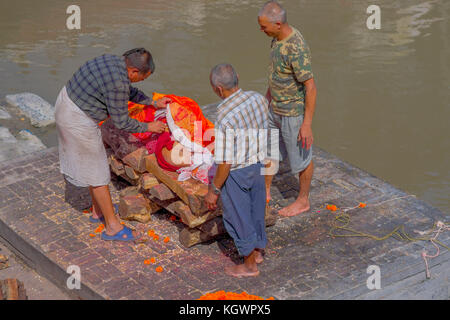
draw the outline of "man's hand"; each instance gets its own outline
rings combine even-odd
[[[204,199],[207,206],[209,210],[214,210],[218,207],[217,206],[218,195],[214,194],[210,189]]]
[[[167,97],[164,97],[160,98],[160,99],[156,101],[156,105],[154,106],[158,109],[161,109],[166,108],[167,104],[171,103],[173,101],[169,98]]]
[[[168,125],[160,121],[155,121],[153,122],[148,123],[148,131],[151,132],[160,133],[164,132]]]
[[[305,148],[305,146],[308,151],[309,149],[313,143],[313,135],[311,125],[303,123],[299,131],[298,137],[298,141],[302,140],[302,148]]]

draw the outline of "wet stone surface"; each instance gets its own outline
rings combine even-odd
[[[339,208],[354,207],[363,202],[369,205],[364,208],[357,208],[348,212],[351,218],[349,227],[378,236],[383,236],[399,225],[405,225],[405,231],[412,237],[420,237],[419,231],[429,231],[437,220],[449,223],[449,216],[413,197],[381,203],[388,200],[408,195],[386,183],[340,160],[316,147],[314,158],[316,167],[311,188],[311,211],[295,217],[280,218],[275,226],[266,229],[269,242],[258,277],[237,279],[223,274],[224,266],[241,261],[231,239],[227,236],[186,249],[177,241],[182,225],[169,219],[170,215],[163,210],[153,215],[148,224],[125,222],[143,235],[142,243],[113,242],[101,241],[96,225],[89,222],[89,216],[81,211],[91,205],[88,190],[76,188],[67,183],[59,172],[57,148],[53,148],[0,164],[0,221],[64,271],[70,265],[80,266],[82,283],[105,299],[197,299],[203,294],[220,290],[239,292],[245,291],[265,298],[288,299],[339,299],[418,298],[449,299],[448,271],[450,267],[450,253],[442,248],[439,257],[429,260],[432,279],[425,279],[425,264],[421,256],[422,249],[434,254],[434,247],[427,241],[405,242],[392,238],[380,241],[362,237],[334,237],[329,234],[336,221],[337,212],[326,210],[326,204],[334,204]],[[294,201],[299,188],[298,179],[291,175],[288,168],[282,165],[273,183],[273,207],[280,208]],[[369,265],[379,265],[381,272],[381,290],[368,290],[366,283],[369,276],[366,271]],[[110,186],[114,204],[119,202],[119,191],[128,186],[125,181],[114,178]],[[449,232],[440,234],[439,240],[450,246]],[[150,228],[160,237],[158,241],[146,235]],[[145,264],[144,260],[155,258],[155,264]],[[163,267],[163,272],[155,272],[158,266]],[[343,234],[343,230],[335,230],[334,234]],[[170,242],[162,241],[169,236]]]

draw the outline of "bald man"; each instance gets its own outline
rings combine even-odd
[[[269,87],[266,94],[269,103],[269,129],[279,129],[279,143],[281,156],[278,160],[278,155],[268,154],[273,161],[278,161],[288,158],[292,174],[299,174],[300,188],[299,195],[293,203],[278,212],[283,216],[294,216],[310,210],[309,193],[313,171],[312,153],[313,135],[311,127],[316,103],[316,88],[311,67],[311,56],[309,48],[300,32],[288,24],[286,12],[277,1],[269,1],[261,9],[258,16],[258,21],[261,30],[272,39],[271,45],[269,77]],[[273,175],[266,175],[266,196],[268,203],[271,198],[270,191]]]

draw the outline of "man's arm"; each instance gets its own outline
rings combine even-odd
[[[315,83],[314,78],[310,78],[310,79],[303,82],[304,86],[305,94],[305,111],[304,116],[303,123],[300,129],[298,137],[298,141],[302,140],[302,147],[306,147],[306,149],[309,149],[313,143],[312,122],[315,110],[316,102],[317,91]]]
[[[141,132],[156,132],[160,133],[164,131],[167,126],[165,123],[158,121],[148,123],[144,123],[140,122],[135,119],[130,118],[128,111],[128,100],[131,95],[130,94],[128,88],[124,85],[125,86],[120,86],[113,90],[108,91],[105,95],[105,101],[107,106],[108,112],[115,126],[120,129],[133,133]]]
[[[216,188],[221,189],[229,175],[231,167],[231,164],[223,163],[222,163],[218,165],[212,184],[213,183]],[[207,194],[205,197],[205,201],[207,206],[209,210],[215,210],[217,207],[217,203],[218,195],[215,194],[213,190],[212,186],[210,186]]]
[[[141,104],[150,105],[152,104],[152,99],[146,95],[140,90],[132,86],[130,86],[130,96],[129,100],[133,102]]]
[[[129,100],[133,102],[142,104],[147,105],[153,105],[155,108],[160,109],[165,108],[168,103],[172,103],[170,98],[164,97],[156,101],[155,101],[151,98],[147,96],[140,90],[132,86],[130,86],[130,96]]]

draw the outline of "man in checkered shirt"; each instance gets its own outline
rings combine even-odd
[[[214,67],[211,72],[210,79],[211,85],[214,91],[223,101],[218,107],[218,115],[215,127],[215,160],[218,165],[215,176],[210,185],[208,194],[205,198],[208,208],[212,210],[216,209],[219,195],[221,196],[223,208],[223,220],[226,229],[233,239],[240,255],[244,257],[244,264],[230,266],[225,268],[226,274],[237,277],[257,276],[259,272],[256,264],[263,262],[262,252],[266,246],[267,242],[265,227],[265,211],[266,203],[265,180],[263,174],[264,167],[261,162],[265,159],[266,153],[268,121],[268,103],[265,97],[258,93],[250,91],[244,91],[238,87],[238,77],[232,66],[228,64],[221,64]]]
[[[60,170],[72,184],[82,187],[89,187],[92,198],[92,215],[89,220],[94,223],[105,223],[105,230],[102,234],[102,239],[129,241],[133,240],[137,237],[130,229],[120,224],[119,219],[115,216],[108,185],[110,181],[110,173],[105,149],[98,124],[109,116],[116,127],[123,130],[134,133],[141,132],[164,132],[166,125],[161,122],[142,123],[129,117],[128,110],[128,101],[146,104],[152,104],[157,108],[164,108],[170,99],[164,98],[155,102],[139,90],[131,86],[131,83],[145,80],[153,73],[155,68],[151,54],[143,48],[138,48],[127,51],[121,56],[106,54],[88,61],[77,70],[60,93],[55,104],[55,115],[58,138],[60,165]]]

